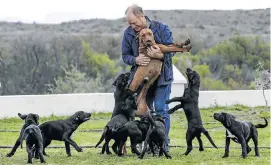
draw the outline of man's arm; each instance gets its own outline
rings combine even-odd
[[[122,40],[122,57],[123,61],[125,64],[133,66],[136,65],[136,57],[131,54],[133,54],[132,51],[133,53],[131,46],[128,42],[128,41],[125,36],[125,33]]]

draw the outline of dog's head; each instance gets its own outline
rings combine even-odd
[[[74,124],[75,123],[80,124],[84,123],[84,122],[89,120],[91,116],[91,113],[89,113],[82,111],[78,111],[73,115],[72,114],[71,118]]]
[[[113,83],[112,85],[120,88],[123,87],[125,87],[128,83],[128,81],[130,76],[130,72],[126,72],[128,73],[123,73],[119,75]]]
[[[155,44],[154,36],[152,31],[150,30],[152,29],[144,28],[146,29],[142,29],[139,33],[139,42],[141,45],[145,47],[149,47]]]
[[[39,115],[31,113],[26,115],[27,114],[24,114],[18,113],[18,116],[23,120],[25,120],[25,123],[28,124],[32,124],[39,125]]]
[[[225,126],[230,127],[232,123],[235,119],[235,116],[231,115],[232,114],[221,112],[223,113],[214,113],[213,117],[214,117],[215,120],[219,121]]]
[[[186,73],[189,83],[189,86],[195,86],[199,87],[200,85],[200,78],[199,74],[195,71],[191,70],[193,69],[187,68]]]

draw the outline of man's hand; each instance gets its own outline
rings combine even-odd
[[[150,62],[150,58],[146,56],[143,54],[138,54],[140,55],[136,57],[136,64],[139,65],[145,66]]]
[[[155,46],[151,46],[150,48],[147,48],[147,53],[150,57],[158,59],[162,59],[164,55],[161,51],[159,47],[157,45],[153,45]]]

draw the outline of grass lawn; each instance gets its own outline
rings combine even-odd
[[[64,148],[52,149],[54,148],[47,148],[46,150],[50,157],[45,157],[47,164],[64,164],[62,165],[71,164],[78,165],[89,164],[132,165],[146,164],[151,165],[168,164],[172,165],[177,164],[205,165],[206,164],[211,165],[228,164],[226,165],[245,164],[250,164],[265,165],[270,164],[270,149],[264,148],[259,148],[260,157],[255,157],[254,149],[252,139],[249,144],[253,150],[246,159],[241,159],[241,146],[231,141],[229,158],[220,158],[224,155],[225,135],[225,129],[220,123],[213,119],[212,115],[216,112],[227,112],[236,115],[238,119],[251,121],[256,124],[260,123],[264,124],[264,120],[260,118],[265,116],[270,124],[270,112],[266,111],[264,107],[255,107],[253,108],[238,105],[230,107],[214,107],[206,109],[201,109],[202,119],[204,123],[204,127],[208,130],[216,145],[223,148],[216,149],[214,148],[207,148],[202,152],[198,152],[198,143],[196,139],[194,139],[193,144],[194,148],[188,156],[181,155],[185,152],[186,148],[181,147],[177,148],[174,147],[170,148],[170,154],[173,158],[168,160],[164,157],[152,157],[152,155],[146,154],[143,160],[137,159],[137,157],[130,152],[130,148],[128,148],[128,155],[121,157],[117,157],[115,154],[111,155],[98,155],[102,148],[83,148],[83,152],[79,153],[71,146],[72,157],[67,157]],[[104,125],[108,122],[111,114],[100,113],[92,114],[92,119],[81,125],[73,136],[72,139],[80,146],[91,146],[95,145],[101,136],[101,132],[78,132],[82,130],[103,129]],[[187,126],[187,122],[183,111],[179,111],[171,115],[171,127],[170,134],[172,146],[182,146],[186,147],[185,135]],[[27,161],[27,155],[24,142],[23,149],[19,148],[13,157],[7,158],[4,156],[12,149],[0,149],[0,164],[9,164],[13,165],[18,164],[25,164]],[[0,119],[0,130],[19,130],[23,124],[23,121],[18,118],[14,118]],[[0,132],[0,146],[13,146],[18,136],[19,132]],[[259,147],[270,147],[270,125],[266,128],[258,129],[259,139]],[[67,117],[59,117],[53,116],[48,118],[41,118],[40,123],[50,120],[62,119]],[[205,136],[202,134],[203,145],[206,147],[211,147],[211,145]],[[50,146],[64,146],[64,142],[53,141]],[[39,164],[39,160],[34,160],[34,164]],[[109,149],[113,152],[111,148]]]

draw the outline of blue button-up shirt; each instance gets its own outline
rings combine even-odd
[[[138,47],[139,47],[137,34],[135,30],[134,31],[130,25],[124,32],[124,35],[122,41],[122,58],[124,63],[131,66],[131,72],[130,81],[131,81],[133,77],[136,70],[137,66],[135,59],[138,55]],[[145,15],[147,22],[147,26],[149,23],[149,27],[152,31],[153,32],[155,41],[159,44],[168,45],[173,44],[173,40],[172,33],[168,26],[162,23],[157,21],[151,20],[146,16]],[[172,83],[173,79],[172,58],[175,54],[176,53],[165,53],[164,56],[162,70],[160,76],[158,77],[157,84],[158,86],[162,85],[166,85]]]

